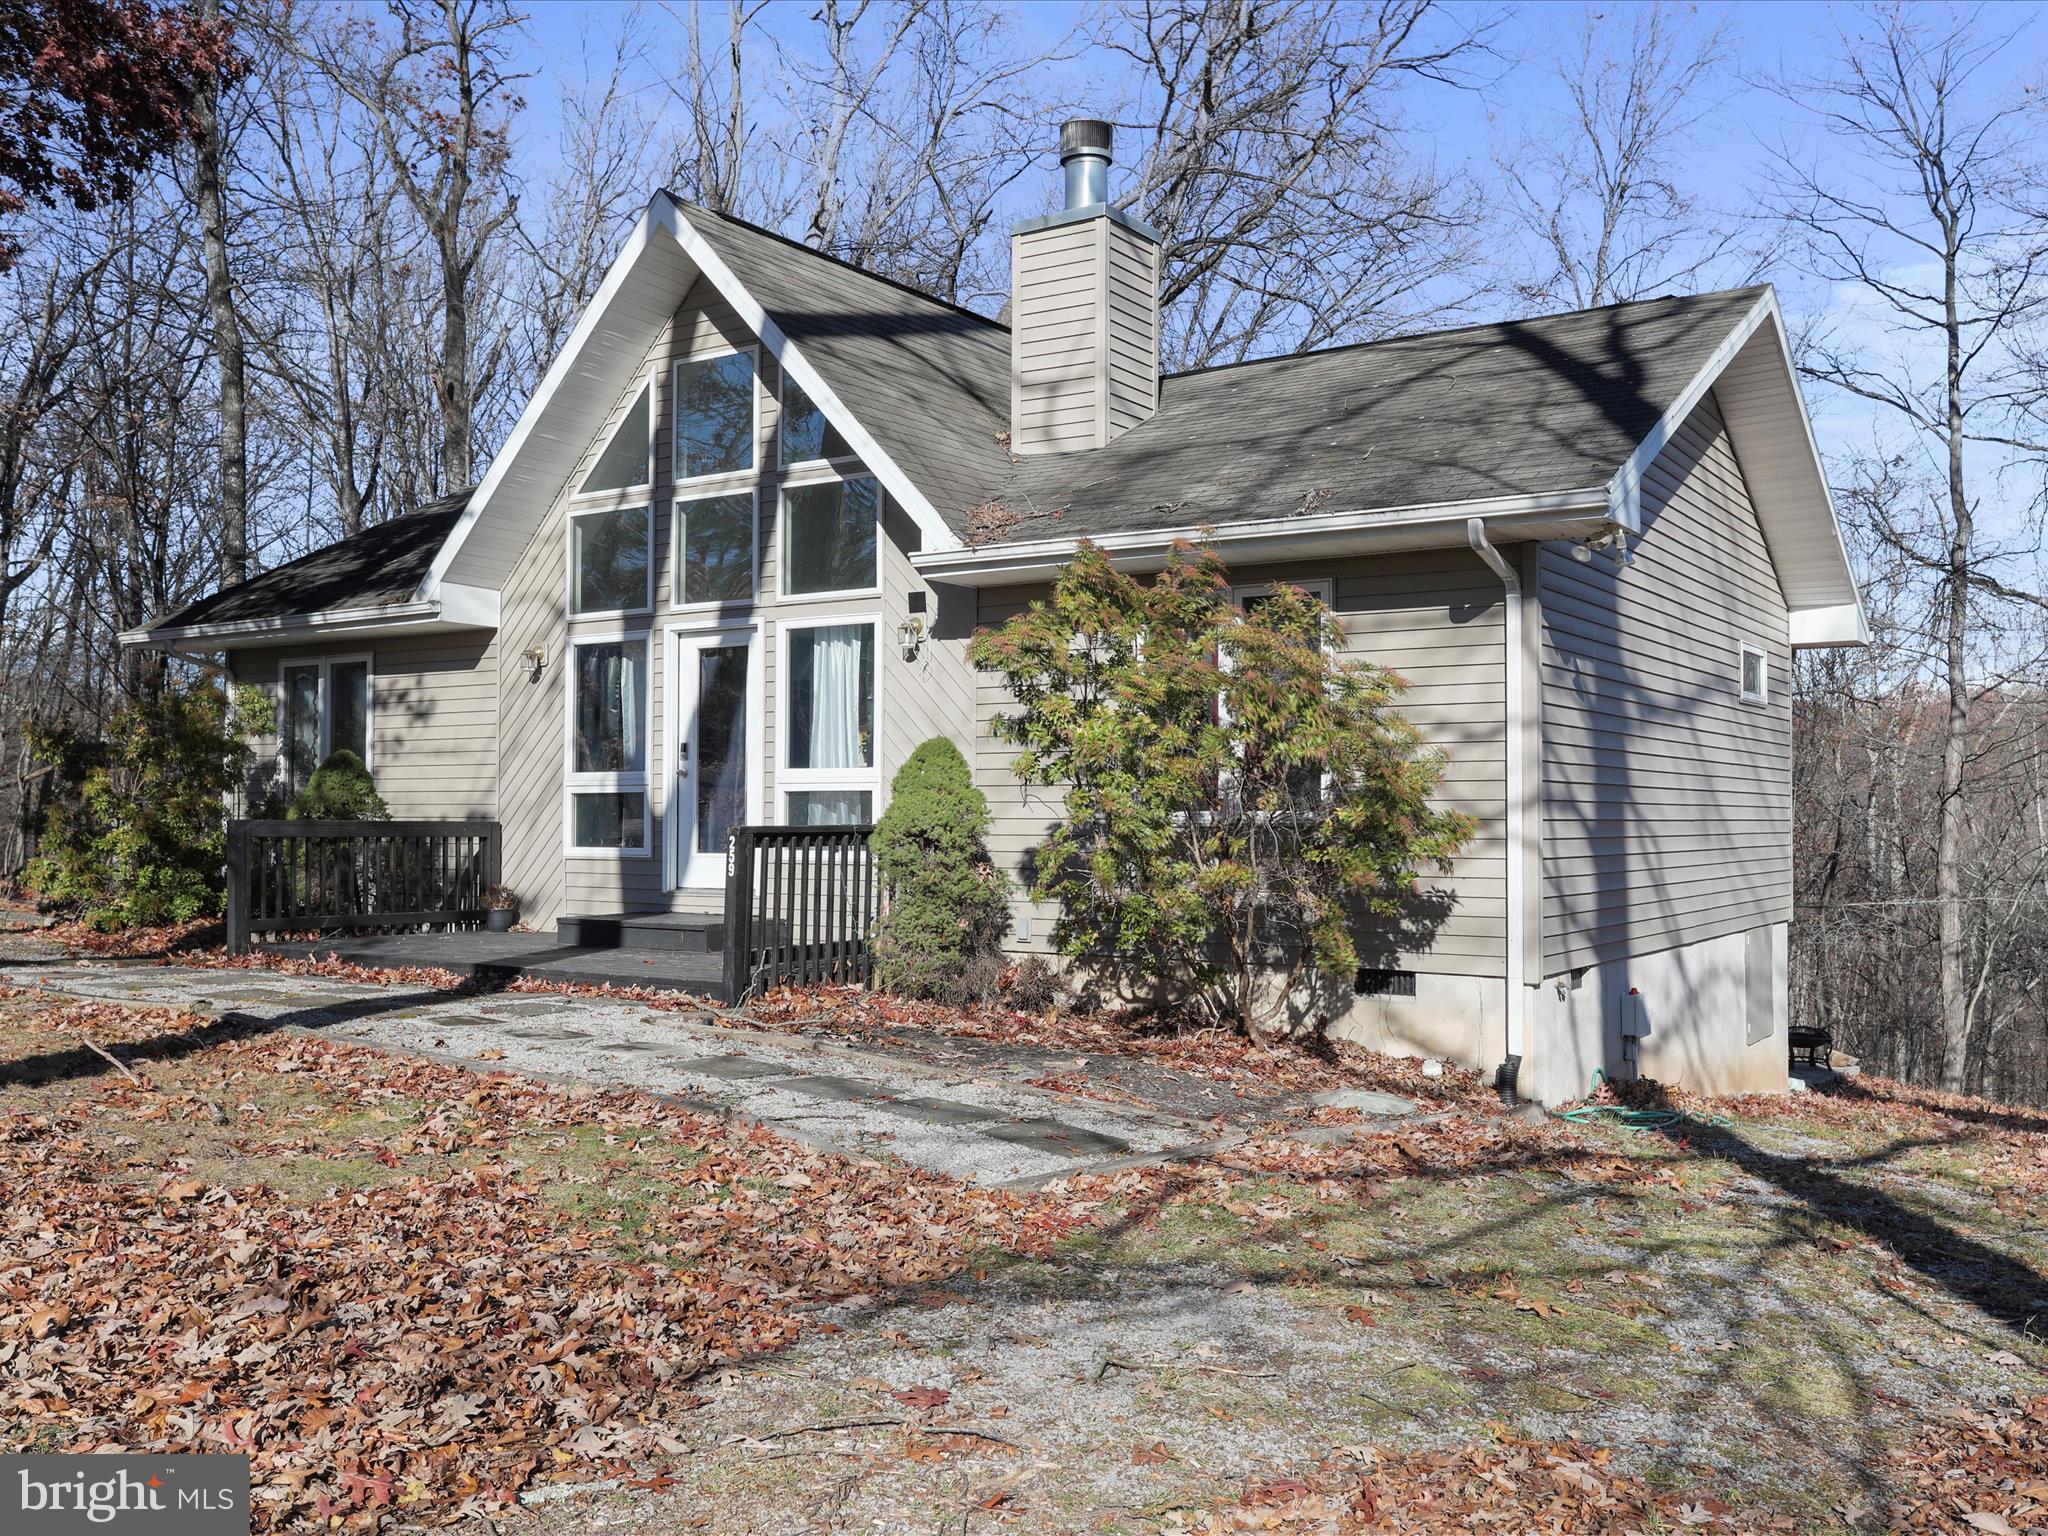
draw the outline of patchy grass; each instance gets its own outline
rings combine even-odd
[[[192,1018],[0,995],[0,1383],[6,1447],[250,1448],[268,1527],[503,1518],[514,1495],[594,1485],[504,1527],[547,1533],[946,1528],[1099,1531],[2048,1529],[2041,1324],[2048,1315],[2048,1123],[1876,1084],[1841,1096],[1743,1101],[1660,1134],[1613,1127],[1523,1126],[1453,1096],[1441,1122],[1320,1143],[1275,1126],[1209,1162],[1080,1178],[1033,1196],[968,1189],[931,1175],[830,1157],[616,1092],[567,1091],[288,1035],[242,1035]],[[131,1084],[84,1044],[87,1038],[129,1063]]]

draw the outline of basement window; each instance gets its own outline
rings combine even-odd
[[[1768,655],[1760,648],[1743,641],[1739,647],[1739,678],[1742,702],[1762,706],[1768,702]]]
[[[1357,973],[1355,989],[1358,996],[1412,999],[1417,995],[1417,977],[1414,971],[1366,968]]]

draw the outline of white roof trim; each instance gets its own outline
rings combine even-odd
[[[1678,396],[1608,485],[1611,520],[1637,534],[1642,528],[1642,484],[1647,471],[1689,417],[1767,325],[1770,346],[1798,424],[1800,479],[1810,471],[1810,487],[1790,498],[1794,505],[1760,503],[1755,510],[1783,586],[1789,573],[1799,576],[1798,587],[1821,587],[1830,602],[1794,602],[1788,589],[1794,646],[1868,644],[1869,631],[1821,456],[1797,378],[1775,289],[1766,289]],[[1786,534],[1793,519],[1825,518],[1824,571],[1809,566],[1793,574],[1787,571]],[[1744,446],[1733,422],[1728,425],[1740,457]],[[1761,466],[1754,459],[1744,462],[1745,474]],[[1827,636],[1802,641],[1801,633]],[[1816,615],[1802,624],[1802,615]]]
[[[601,327],[608,309],[629,281],[638,261],[652,242],[664,234],[673,236],[680,213],[667,197],[658,193],[643,211],[621,251],[613,263],[486,473],[417,589],[416,599],[433,599],[467,539],[512,468],[588,344]]]
[[[960,548],[960,539],[937,512],[928,499],[874,439],[750,292],[665,193],[656,196],[673,214],[673,232],[689,256],[812,402],[829,418],[854,453],[916,523],[928,549],[947,550]]]
[[[175,649],[196,642],[215,642],[214,649],[232,644],[321,635],[393,634],[496,627],[496,604],[490,604],[488,618],[475,605],[445,605],[440,600],[411,600],[405,602],[218,623],[137,629],[123,632],[117,638],[124,648],[141,647]]]
[[[605,333],[608,312],[632,282],[640,262],[657,242],[670,239],[699,275],[711,283],[761,343],[831,421],[863,463],[918,526],[927,548],[956,549],[960,542],[923,493],[870,434],[752,294],[666,193],[656,192],[518,420],[418,588],[416,596],[422,600],[437,597],[468,540],[543,425],[565,385],[576,375],[584,352]]]
[[[1477,517],[1504,532],[1535,524],[1537,537],[1565,536],[1560,524],[1583,525],[1588,530],[1606,525],[1609,505],[1606,487],[1587,487],[1580,490],[1265,519],[1209,526],[1192,526],[995,544],[947,551],[924,551],[911,557],[914,568],[930,579],[977,586],[1044,579],[1068,562],[1083,537],[1106,551],[1118,565],[1137,569],[1160,562],[1175,541],[1203,542],[1241,561],[1256,559],[1275,546],[1287,546],[1286,558],[1304,558],[1298,546],[1314,545],[1319,553],[1337,554],[1349,547],[1368,549],[1398,535],[1422,535],[1418,548],[1435,543],[1465,547],[1468,520]]]

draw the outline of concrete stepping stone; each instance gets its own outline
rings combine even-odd
[[[606,1043],[603,1047],[607,1052],[620,1053],[667,1054],[674,1050],[673,1046],[659,1042],[639,1040],[625,1040]]]
[[[787,1077],[777,1086],[783,1090],[834,1102],[872,1102],[881,1107],[889,1107],[890,1096],[879,1085],[829,1074]]]
[[[790,1069],[786,1066],[739,1054],[684,1057],[676,1062],[678,1069],[689,1073],[721,1079],[739,1081],[754,1079],[789,1077]]]
[[[589,1032],[570,1029],[551,1030],[531,1028],[509,1029],[504,1032],[508,1038],[535,1042],[560,1043],[587,1041],[595,1038]]]
[[[977,1127],[1005,1119],[1004,1113],[983,1107],[935,1097],[915,1096],[893,1099],[877,1100],[875,1107],[932,1125]]]
[[[1391,1118],[1405,1117],[1416,1113],[1417,1107],[1414,1102],[1391,1094],[1374,1090],[1353,1088],[1319,1093],[1312,1096],[1309,1102],[1318,1105],[1355,1110],[1372,1115]]]
[[[978,1127],[979,1135],[1061,1157],[1122,1155],[1131,1151],[1131,1143],[1120,1138],[1083,1129],[1049,1117],[1032,1117]]]

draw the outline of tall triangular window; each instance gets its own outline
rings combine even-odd
[[[645,385],[580,488],[580,494],[627,490],[651,484],[650,401],[651,381]]]

